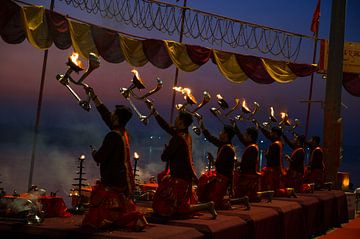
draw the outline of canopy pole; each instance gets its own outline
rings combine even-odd
[[[182,43],[183,39],[184,25],[185,17],[185,13],[187,5],[187,0],[184,0],[183,5],[181,20],[181,25],[180,34],[179,43]],[[176,93],[173,89],[172,91],[173,91],[171,107],[170,120],[170,122],[173,122],[173,118],[175,107],[175,103]],[[175,77],[173,87],[176,87],[178,83],[179,68],[178,70],[177,66],[175,72]]]
[[[311,75],[309,91],[308,102],[307,113],[306,120],[305,132],[304,134],[306,139],[308,135],[308,131],[310,123],[311,107],[312,102],[313,104],[312,98],[313,88],[314,74],[315,74],[314,71]],[[317,53],[318,37],[318,32],[315,32],[314,36],[315,38],[314,43],[314,47],[312,63],[315,64],[316,62]]]
[[[340,153],[342,141],[342,129],[341,106],[341,98],[343,73],[344,41],[346,10],[346,0],[332,0],[332,7],[329,41],[329,49],[325,99],[324,122],[323,130],[324,134],[324,153],[326,172],[326,180],[333,182],[336,186],[337,174],[340,164]]]
[[[43,63],[42,68],[42,72],[40,86],[38,99],[36,115],[34,130],[33,141],[32,151],[31,158],[30,169],[27,189],[29,190],[31,188],[32,184],[33,177],[33,173],[35,161],[36,151],[38,136],[40,120],[42,103],[44,86],[45,80],[47,62],[48,54],[48,50],[47,48],[44,52]],[[54,0],[51,0],[50,7],[50,11],[53,11],[54,7]]]
[[[318,35],[320,22],[320,18],[321,0],[318,0],[317,3],[313,16],[311,26],[311,31],[313,31],[314,40],[313,55],[312,63],[315,64],[316,62],[317,51],[318,39]],[[307,102],[308,102],[307,112],[305,130],[304,135],[306,139],[308,135],[309,124],[310,125],[311,105],[313,103],[312,99],[313,87],[314,75],[314,71],[311,75],[310,85],[309,90],[309,94]]]

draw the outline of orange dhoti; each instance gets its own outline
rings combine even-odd
[[[234,182],[233,180],[234,188],[234,197],[237,198],[242,198],[240,197],[248,196],[250,201],[255,202],[253,201],[257,201],[257,192],[260,191],[261,175],[258,173],[240,173],[239,171],[235,171],[234,174]]]
[[[82,226],[89,226],[95,228],[118,227],[128,229],[141,229],[146,225],[146,221],[143,214],[137,210],[136,206],[130,197],[121,192],[120,188],[110,187],[106,187],[101,184],[97,184],[92,191],[89,210],[85,216],[82,222]]]
[[[261,190],[264,191],[268,190],[272,190],[274,191],[276,196],[283,196],[283,193],[281,189],[285,189],[282,180],[283,180],[282,169],[279,167],[264,167],[262,170],[262,175]]]
[[[197,204],[197,198],[195,193],[192,187],[192,181],[173,177],[170,175],[165,175],[161,180],[154,196],[152,208],[153,207],[153,212],[161,216],[180,216],[191,217],[190,204]]]
[[[226,195],[228,187],[230,183],[230,179],[222,174],[216,173],[216,171],[210,171],[205,173],[199,178],[198,191],[199,202],[204,202],[214,201],[216,209],[229,209],[231,206],[228,200],[224,199],[225,194]]]
[[[288,170],[285,176],[284,177],[284,182],[286,187],[290,188],[294,188],[295,192],[302,192],[303,190],[303,178],[304,178],[303,174],[294,170]]]
[[[325,179],[324,181],[325,176],[324,171],[323,169],[316,169],[306,168],[305,172],[305,176],[304,181],[306,183],[314,183],[316,189],[321,188],[324,183]]]

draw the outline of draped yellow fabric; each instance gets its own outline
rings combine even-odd
[[[187,72],[191,72],[196,70],[201,66],[192,62],[191,58],[189,57],[187,53],[186,46],[183,44],[177,42],[165,40],[166,48],[171,59],[174,64],[180,69]]]
[[[92,37],[90,25],[74,21],[70,19],[66,19],[68,20],[72,45],[75,51],[85,58],[88,59],[89,55],[89,53],[94,53],[98,56],[98,52],[95,44]]]
[[[245,81],[248,77],[242,70],[240,66],[238,64],[235,55],[231,53],[220,51],[213,49],[213,51],[216,63],[219,70],[225,78],[235,83],[241,83]]]
[[[21,6],[22,11],[22,15],[26,32],[27,38],[31,45],[37,48],[42,49],[48,49],[52,44],[52,39],[48,31],[48,27],[45,15],[44,16],[45,11],[44,7],[40,6]]]
[[[276,81],[280,83],[288,83],[292,81],[297,77],[291,70],[288,66],[286,62],[282,61],[278,61],[267,59],[261,58],[261,59],[266,70],[272,78]]]
[[[120,42],[120,46],[122,50],[124,56],[127,62],[131,65],[136,67],[140,67],[145,65],[148,61],[148,60],[145,54],[144,54],[142,41],[140,40],[135,39],[126,37],[120,34],[119,36]]]

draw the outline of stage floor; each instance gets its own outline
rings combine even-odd
[[[304,194],[298,195],[298,198],[276,198],[270,203],[266,202],[254,203],[251,204],[251,209],[247,210],[241,206],[236,206],[231,210],[218,211],[218,216],[216,220],[212,220],[210,213],[204,212],[192,219],[182,220],[173,220],[165,222],[161,222],[154,220],[151,216],[151,202],[137,202],[139,209],[149,216],[149,227],[142,232],[131,232],[119,230],[107,231],[97,231],[81,228],[82,215],[74,215],[70,217],[59,217],[45,218],[44,222],[38,225],[26,225],[18,223],[6,221],[0,221],[0,230],[2,238],[8,238],[12,237],[23,238],[100,238],[170,238],[174,239],[179,238],[219,238],[223,239],[238,238],[249,238],[253,239],[270,238],[296,239],[316,237],[324,235],[332,229],[344,226],[348,223],[348,212],[346,196],[344,192],[333,190],[331,191],[317,191],[313,194]]]

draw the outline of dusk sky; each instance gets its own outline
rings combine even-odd
[[[31,155],[32,141],[43,59],[43,51],[31,46],[27,40],[17,45],[8,44],[1,40],[0,45],[2,60],[0,67],[0,105],[1,109],[0,126],[1,133],[0,140],[0,179],[9,190],[16,188],[20,191],[27,185],[28,173]],[[99,146],[107,130],[94,107],[91,111],[87,112],[80,108],[65,87],[54,78],[58,74],[63,74],[66,70],[65,60],[73,52],[72,48],[62,51],[53,45],[49,50],[49,54],[40,124],[40,135],[46,134],[47,139],[41,138],[36,156],[42,160],[35,162],[35,172],[34,181],[49,187],[49,180],[55,180],[54,184],[61,184],[60,180],[66,173],[48,176],[46,184],[38,176],[56,169],[57,162],[63,168],[71,162],[72,166],[80,153],[89,154],[88,144]],[[225,79],[219,72],[215,64],[210,61],[192,73],[179,72],[179,86],[190,87],[199,101],[205,89],[214,97],[219,93],[232,104],[232,99],[236,97],[244,98],[249,102],[257,101],[261,106],[258,118],[261,122],[266,120],[269,107],[273,105],[277,112],[287,111],[292,118],[299,118],[302,123],[298,132],[304,132],[307,104],[299,102],[308,99],[310,77],[300,77],[288,84],[275,83],[267,85],[261,85],[249,80],[241,84],[235,84]],[[317,0],[274,0],[226,0],[222,1],[214,0],[188,0],[188,7],[258,24],[311,36],[310,26],[313,13]],[[85,81],[92,86],[103,102],[111,108],[116,104],[128,104],[119,93],[119,88],[129,86],[132,75],[130,71],[134,68],[125,61],[119,64],[111,64],[100,58],[101,66]],[[97,15],[89,14],[66,4],[65,1],[55,1],[55,11],[92,23],[109,28],[147,38],[179,40],[179,35],[169,36],[154,30],[137,29],[111,19],[104,19]],[[155,67],[149,63],[145,66],[137,69],[150,89],[154,86],[156,77],[160,77],[164,83],[163,89],[152,98],[159,111],[165,118],[169,119],[175,69],[174,65],[164,70]],[[344,145],[359,147],[360,126],[358,126],[360,102],[360,98],[352,96],[343,89],[342,94],[342,103],[347,106],[342,108]],[[345,41],[360,42],[360,2],[356,0],[347,0]],[[323,135],[323,110],[320,104],[314,104],[312,108],[309,135]],[[327,39],[329,35],[331,8],[331,0],[322,0],[319,37]],[[211,45],[200,40],[185,38],[183,42],[239,53],[285,60],[271,55],[262,55],[255,50],[251,51],[243,48],[234,49],[227,46]],[[157,134],[160,129],[152,117],[148,126],[143,126],[135,116],[129,126],[129,131],[153,134]],[[208,113],[208,108],[216,106],[214,100],[200,112],[205,115],[205,123],[211,127],[211,131],[217,134],[222,125]],[[325,80],[315,73],[313,100],[324,100],[325,92]],[[304,41],[297,62],[312,64],[312,43]],[[64,139],[69,139],[70,148],[76,144],[81,149],[65,151],[59,143],[59,132]],[[360,169],[360,160],[357,154],[351,163],[354,168]],[[49,6],[51,1],[25,1],[33,4]],[[145,112],[147,108],[137,102],[141,110]],[[166,2],[182,5],[182,1],[177,2],[175,0]],[[71,178],[75,173],[75,168],[66,183],[72,182]],[[177,97],[177,103],[181,103],[181,97]],[[56,159],[47,161],[45,157]],[[49,192],[57,190],[49,188]],[[82,88],[77,91],[82,94]],[[246,127],[240,124],[241,129]],[[67,185],[63,191],[67,191]],[[137,147],[133,144],[132,149]]]

